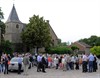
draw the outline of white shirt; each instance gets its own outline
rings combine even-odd
[[[87,61],[88,57],[85,55],[83,55],[82,61]]]

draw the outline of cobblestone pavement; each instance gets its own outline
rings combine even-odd
[[[48,73],[36,72],[36,67],[32,67],[34,68],[28,70],[28,75],[27,76],[23,75],[23,73],[20,75],[19,75],[15,72],[11,72],[7,75],[5,75],[2,73],[0,74],[0,78],[100,78],[100,65],[99,68],[97,72],[89,73],[82,73],[82,72],[81,68],[80,70],[73,70],[67,71],[63,71],[59,69],[58,70],[54,69],[46,69],[46,72]]]

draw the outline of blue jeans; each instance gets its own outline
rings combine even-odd
[[[1,63],[0,65],[0,73],[1,71]]]
[[[4,64],[1,64],[1,72],[4,72],[5,67]]]
[[[89,61],[89,72],[93,72],[93,61]]]

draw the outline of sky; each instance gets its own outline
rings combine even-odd
[[[29,21],[29,18],[33,16],[35,13],[35,15],[39,15],[40,17],[44,17],[45,20],[49,20],[50,22],[50,24],[57,36],[59,38],[63,41],[61,42],[74,42],[84,38],[88,38],[92,35],[100,36],[100,0],[0,0],[0,6],[4,14],[4,20],[2,21],[6,22],[11,11],[13,4],[14,3],[17,13],[21,22],[26,23],[30,22]]]

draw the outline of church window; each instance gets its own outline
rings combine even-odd
[[[24,31],[24,29],[21,30]]]
[[[19,28],[19,25],[17,23],[16,28]]]

